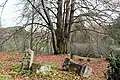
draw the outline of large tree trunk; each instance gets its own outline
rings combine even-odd
[[[57,29],[55,31],[55,37],[53,34],[52,37],[54,37],[53,43],[54,53],[55,54],[62,54],[67,53],[68,44],[70,36],[70,32],[72,25],[73,16],[74,12],[73,9],[74,11],[74,0],[68,0],[62,1],[64,0],[58,0],[58,5],[57,12],[58,10],[57,15]],[[56,40],[56,45],[55,43]]]
[[[65,39],[64,34],[61,33],[63,32],[60,32],[56,30],[57,31],[52,31],[52,40],[54,52],[54,54],[62,54],[67,53],[67,42],[68,42],[66,38]]]
[[[54,52],[54,54],[58,54],[57,48],[56,41],[55,31],[53,30],[51,30],[52,36],[52,41]]]
[[[61,34],[61,33],[58,33],[57,31],[54,38],[54,36],[52,36],[52,41],[53,41],[53,49],[54,49],[54,54],[64,54],[67,53],[67,44],[68,44],[68,41],[69,39],[64,37],[64,35]],[[57,42],[57,44],[55,44],[55,41]],[[56,38],[55,38],[56,37]]]
[[[59,54],[63,53],[61,54],[67,53],[67,43],[68,43],[67,39],[61,31],[61,33],[59,32],[60,33],[56,32],[56,34],[57,38],[56,36],[57,44],[57,50]]]
[[[59,51],[59,53],[67,53],[67,48],[70,36],[70,33],[69,33],[71,29],[72,25],[73,16],[74,12],[73,9],[74,11],[74,0],[66,0],[63,2],[62,1],[63,0],[58,0],[58,4],[59,8],[58,6],[58,12],[57,17],[58,15],[57,20],[58,20],[57,23],[58,24],[57,27],[56,35],[57,37],[57,47]],[[63,7],[62,9],[62,5],[64,5]],[[63,8],[65,10],[62,11]],[[59,3],[61,2],[63,3]],[[62,13],[63,12],[63,15]]]
[[[56,18],[57,18],[57,22],[56,25],[57,29],[54,29],[54,27],[51,19],[46,6],[45,4],[45,0],[41,0],[42,8],[43,6],[44,15],[42,15],[36,8],[36,10],[41,16],[47,24],[49,29],[51,30],[52,40],[53,45],[52,45],[54,50],[54,54],[68,53],[67,52],[67,45],[69,40],[71,27],[72,27],[72,23],[74,11],[74,1],[76,0],[58,0],[57,3],[58,4]],[[27,1],[31,4],[32,4],[29,0]],[[35,6],[33,5],[31,6],[35,8]]]

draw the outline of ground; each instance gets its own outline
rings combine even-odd
[[[21,63],[22,59],[22,54],[10,53],[0,52],[0,80],[11,80],[9,79],[14,80],[106,80],[105,77],[105,76],[107,69],[108,64],[106,60],[105,62],[105,59],[100,59],[81,57],[77,57],[73,58],[73,60],[79,63],[89,63],[93,70],[93,73],[91,77],[87,78],[83,78],[74,74],[75,73],[69,72],[65,72],[61,71],[61,67],[65,58],[70,56],[66,55],[53,55],[49,54],[47,55],[39,54],[35,54],[34,61],[34,63],[49,62],[53,63],[58,66],[58,71],[54,73],[50,73],[52,74],[50,75],[39,77],[34,75],[30,76],[24,76],[20,74],[17,74],[19,75],[13,77],[13,73],[14,74],[16,73],[12,71],[14,70],[12,70],[14,65],[19,64]],[[12,74],[12,78],[11,76]]]

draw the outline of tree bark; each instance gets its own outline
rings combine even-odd
[[[70,32],[72,24],[73,17],[74,13],[74,0],[65,0],[65,2],[62,0],[58,0],[58,5],[57,12],[58,10],[57,15],[57,28],[55,32],[56,40],[57,44],[56,47],[57,53],[54,54],[63,54],[68,52],[67,47],[68,49],[68,44],[70,36]],[[61,6],[65,5],[67,7],[64,7],[64,10],[65,12],[62,11],[63,7]]]
[[[57,16],[56,14],[57,21],[56,25],[57,29],[54,29],[54,27],[51,19],[47,9],[45,8],[47,8],[45,4],[45,1],[43,0],[41,0],[41,2],[43,9],[45,15],[43,15],[38,11],[34,5],[32,5],[32,3],[28,0],[28,1],[32,6],[41,16],[45,21],[47,24],[49,29],[50,29],[52,37],[52,41],[53,45],[52,45],[54,50],[54,54],[60,54],[67,53],[67,47],[69,40],[71,27],[72,25],[73,16],[74,12],[74,0],[58,0],[57,3],[58,7],[57,8]]]

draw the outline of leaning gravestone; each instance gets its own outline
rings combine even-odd
[[[21,67],[23,71],[24,70],[29,70],[31,67],[33,63],[34,55],[34,51],[30,50],[32,49],[27,49],[24,54]]]

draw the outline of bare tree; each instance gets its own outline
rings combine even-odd
[[[70,34],[73,32],[78,31],[89,31],[90,37],[91,35],[92,37],[91,32],[95,32],[101,34],[105,34],[105,30],[107,30],[104,26],[111,23],[114,19],[111,15],[117,14],[120,11],[117,9],[119,6],[119,5],[117,1],[113,2],[114,1],[110,1],[108,4],[107,1],[101,0],[92,0],[94,1],[86,0],[53,0],[37,0],[36,3],[40,5],[35,5],[29,0],[27,0],[32,6],[40,16],[44,22],[42,25],[45,24],[47,28],[51,31],[53,47],[54,49],[54,53],[56,54],[63,53],[67,53],[67,46],[70,38]],[[98,30],[96,30],[94,24],[100,25],[98,26],[102,28],[102,32]],[[78,28],[77,28],[73,30],[73,26],[74,27],[76,23],[79,24]],[[56,30],[55,28],[56,26]],[[53,6],[50,6],[51,5]]]
[[[35,0],[33,1],[29,0],[23,1],[23,0],[21,1],[24,2],[26,7],[27,7],[27,11],[24,7],[24,11],[27,13],[22,15],[23,18],[28,17],[26,18],[28,22],[27,25],[31,24],[32,26],[31,30],[32,32],[32,29],[35,24],[40,27],[46,27],[49,31],[51,35],[52,47],[53,45],[54,53],[56,54],[63,53],[67,53],[68,49],[68,43],[70,40],[71,34],[77,31],[85,32],[85,33],[87,32],[93,41],[97,39],[92,39],[96,36],[93,36],[93,33],[106,34],[106,27],[102,27],[109,24],[111,24],[114,19],[113,15],[119,13],[119,1],[115,1],[111,0],[112,1],[104,0],[91,0],[93,1],[87,0]],[[95,24],[100,25],[97,27],[100,27],[98,31],[94,25]],[[33,33],[31,32],[31,42],[29,43],[32,43],[32,37]],[[30,23],[31,19],[33,21]],[[77,28],[74,28],[75,27]]]
[[[38,13],[44,20],[44,21],[47,25],[47,28],[51,31],[52,39],[53,47],[55,55],[56,54],[63,53],[67,53],[67,43],[69,40],[69,35],[71,35],[67,33],[70,33],[71,27],[72,22],[74,11],[73,12],[74,8],[74,4],[75,4],[74,0],[68,1],[70,0],[66,1],[58,0],[58,2],[56,1],[42,1],[44,0],[39,1],[39,5],[40,3],[43,11],[41,13],[39,9],[38,11],[39,7],[38,9],[35,5],[34,6],[30,0],[27,0]],[[49,2],[49,4],[47,4],[48,5],[52,4],[51,8],[50,8],[47,6],[46,5],[46,2]],[[54,19],[57,18],[55,19],[57,20],[53,20],[51,17],[51,14],[53,14]],[[54,10],[57,10],[57,12],[55,11],[54,13]],[[54,23],[53,21],[55,21],[55,25]],[[56,27],[57,29],[54,28]],[[55,8],[52,8],[53,7]]]

